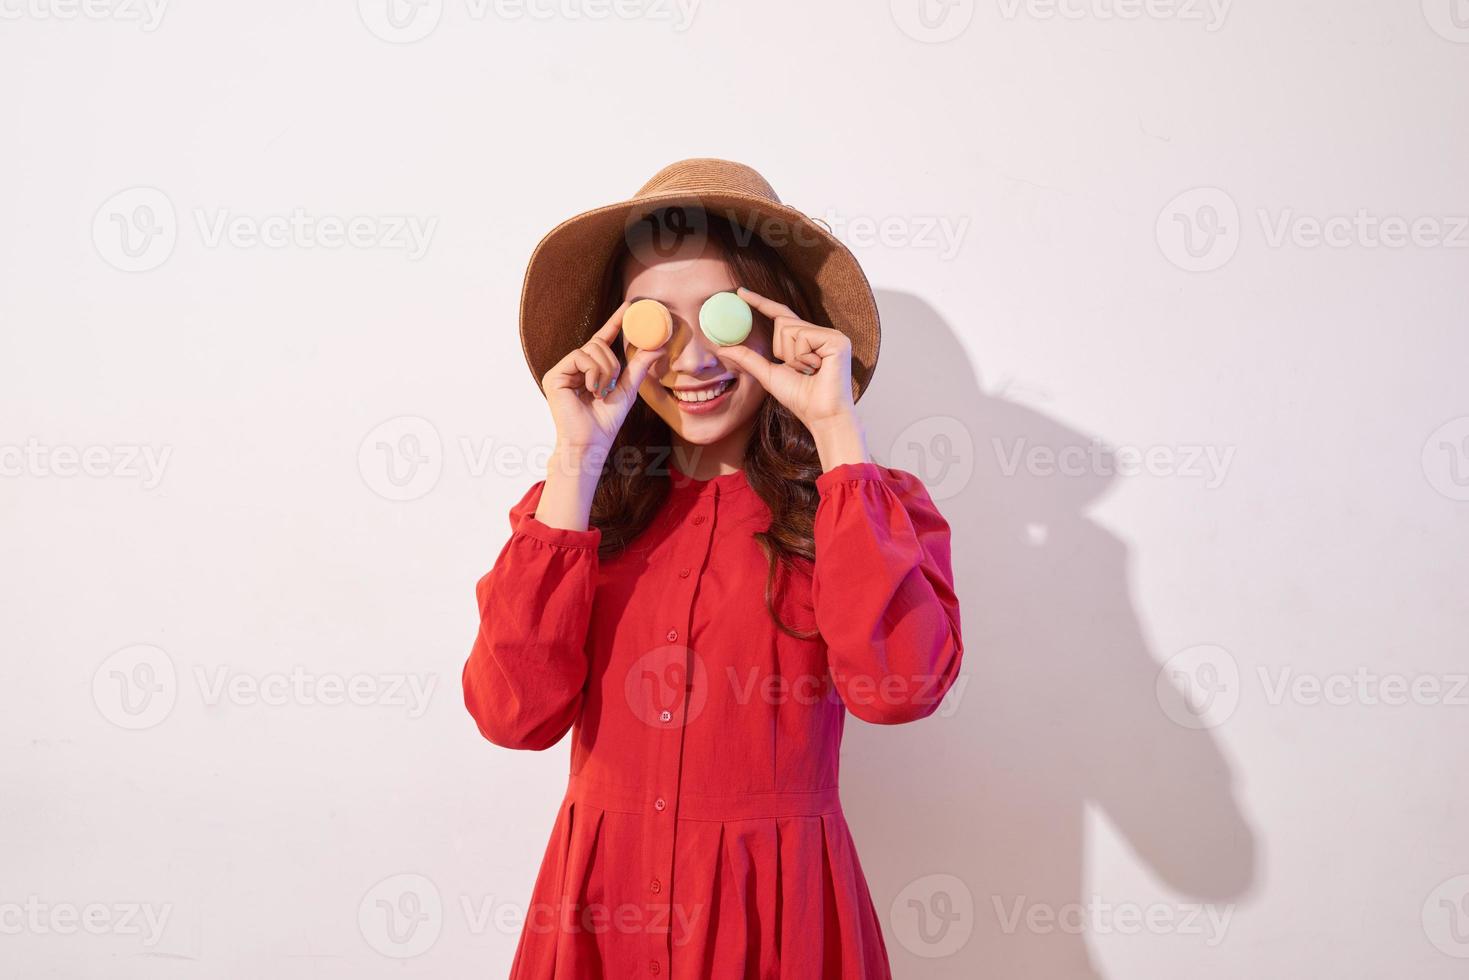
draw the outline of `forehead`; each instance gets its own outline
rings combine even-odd
[[[721,250],[711,242],[706,244],[699,254],[693,257],[674,257],[666,258],[630,256],[624,265],[623,274],[624,295],[654,298],[667,304],[701,303],[714,293],[733,289],[737,284],[728,262]]]

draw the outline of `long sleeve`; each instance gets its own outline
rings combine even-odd
[[[849,712],[864,720],[882,725],[909,722],[932,714],[957,676],[962,657],[959,604],[952,585],[950,527],[936,508],[920,480],[904,471],[866,462],[837,465],[816,480],[819,500],[814,523],[815,557],[812,596],[817,626],[827,646],[832,679]]]
[[[462,675],[465,703],[485,738],[507,748],[540,750],[552,746],[565,735],[578,714],[589,665],[585,647],[598,570],[599,529],[580,531],[550,527],[534,517],[545,481],[536,483],[510,511],[511,535],[492,568],[476,585],[481,624]]]

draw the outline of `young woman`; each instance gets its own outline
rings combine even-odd
[[[853,406],[876,366],[877,308],[854,257],[821,227],[783,204],[754,170],[724,161],[692,160],[667,167],[630,201],[580,215],[549,233],[532,258],[522,300],[522,344],[553,416],[557,440],[546,473],[510,511],[511,537],[477,588],[482,624],[462,676],[466,704],[486,739],[509,748],[546,749],[573,729],[569,782],[534,889],[511,975],[519,979],[890,978],[884,938],[838,799],[838,752],[846,713],[879,725],[912,721],[935,711],[961,665],[960,615],[952,585],[949,528],[917,477],[870,461]],[[699,328],[705,301],[733,291],[754,310],[753,329],[741,344],[717,344]],[[636,349],[622,334],[623,315],[634,300],[659,300],[671,313],[673,336],[655,350]]]

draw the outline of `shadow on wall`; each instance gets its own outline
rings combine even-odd
[[[1089,806],[1103,815],[1180,903],[1237,901],[1255,878],[1255,840],[1233,795],[1232,775],[1210,732],[1179,725],[1168,716],[1189,710],[1170,684],[1159,695],[1160,660],[1149,647],[1130,595],[1127,546],[1086,514],[1113,481],[1105,466],[1078,476],[1042,475],[1014,465],[1017,452],[1036,447],[1091,446],[1093,440],[1030,408],[984,391],[954,333],[927,303],[904,292],[877,293],[887,337],[873,384],[860,403],[874,459],[922,476],[951,525],[965,648],[964,675],[937,716],[910,725],[878,728],[849,718],[843,752],[843,796],[898,977],[1072,980],[1102,976],[1089,950],[1090,906],[1084,815]]]

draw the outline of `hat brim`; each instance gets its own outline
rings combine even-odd
[[[802,282],[815,308],[811,315],[816,323],[842,331],[852,342],[852,378],[854,402],[866,390],[876,369],[880,345],[880,322],[875,298],[862,268],[850,251],[822,225],[791,207],[751,195],[734,192],[689,193],[683,190],[645,196],[591,210],[567,219],[544,236],[532,254],[523,283],[520,313],[521,343],[527,363],[538,388],[544,375],[569,352],[581,346],[603,325],[599,305],[605,267],[625,240],[630,226],[654,211],[676,205],[702,208],[707,214],[728,216],[743,229],[757,234],[781,256],[792,275]]]

